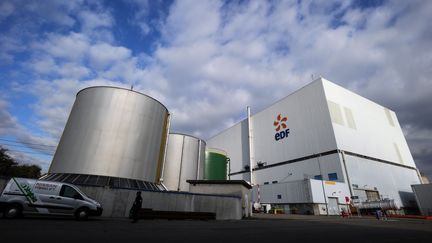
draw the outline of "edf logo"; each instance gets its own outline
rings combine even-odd
[[[289,133],[290,133],[290,129],[288,129],[286,124],[287,118],[288,117],[282,117],[281,114],[279,114],[273,124],[275,127],[276,132],[275,136],[275,140],[277,141],[282,139],[288,137]]]

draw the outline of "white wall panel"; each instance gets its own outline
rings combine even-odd
[[[268,168],[254,171],[255,179],[255,183],[259,184],[263,184],[267,182],[271,183],[272,181],[285,182],[301,180],[309,178],[314,178],[315,175],[320,175],[320,172],[318,164],[318,159],[319,161],[324,180],[328,180],[328,173],[337,173],[338,178],[337,182],[344,182],[344,178],[341,163],[338,154],[331,154],[323,157],[310,159],[298,162]]]
[[[413,184],[420,184],[419,178],[415,170],[365,159],[347,155],[345,157],[348,172],[352,184],[358,185],[358,189],[372,189],[376,188],[383,197],[386,198],[394,199],[396,204],[400,206],[408,206],[415,200],[414,197],[411,186]]]
[[[310,192],[310,188],[308,180],[301,180],[297,181],[287,182],[274,184],[264,185],[260,185],[260,202],[263,203],[286,204],[287,203],[312,203],[312,196]],[[254,187],[253,190],[252,200],[256,202],[258,199],[257,191],[257,187]]]
[[[315,82],[306,86],[294,93],[277,102],[266,109],[257,113],[251,117],[252,136],[254,156],[252,159],[254,166],[259,161],[268,163],[268,165],[335,149],[336,145],[335,139],[332,130],[332,126],[321,82]],[[249,164],[248,134],[247,127],[247,119],[243,121],[209,139],[207,143],[207,147],[214,147],[226,151],[231,160],[231,172],[236,172],[244,170],[244,166]],[[274,123],[280,113],[282,117],[288,117],[286,124],[290,132],[286,138],[276,141],[275,136],[276,133]]]
[[[338,148],[349,151],[410,166],[415,167],[413,159],[398,121],[395,113],[380,105],[326,80],[323,81],[326,98],[330,101],[338,104],[343,107],[344,118],[350,122],[353,118],[355,125],[355,129],[337,123],[333,123],[333,127],[335,134]],[[401,163],[399,157],[398,152],[394,144],[399,148]],[[351,112],[347,113],[348,108]]]
[[[340,183],[309,179],[305,179],[303,180],[299,180],[274,184],[262,185],[259,186],[260,196],[260,203],[267,203],[281,204],[294,203],[325,203],[323,190],[323,186],[327,197],[331,197],[338,198],[338,203],[342,204],[346,204],[345,197],[351,197],[347,183]],[[253,189],[252,201],[258,201],[258,188],[256,185]]]
[[[345,197],[350,197],[350,193],[348,185],[345,183],[336,183],[327,181],[315,180],[310,180],[310,187],[311,191],[312,199],[314,203],[325,203],[325,200],[323,196],[324,195],[323,190],[323,185],[327,197],[334,197],[338,198],[338,203],[342,204],[346,204]]]
[[[335,149],[336,145],[335,139],[332,130],[332,126],[321,82],[313,82],[294,93],[277,102],[266,109],[252,116],[252,136],[254,143],[254,162],[262,161],[271,164],[297,158],[311,155]],[[276,132],[273,124],[279,114],[288,118],[286,123],[289,130],[289,137],[276,141],[275,136]]]
[[[220,149],[226,152],[230,160],[231,173],[241,171],[243,171],[245,165],[249,165],[249,156],[248,137],[247,120],[243,120],[232,127],[218,134],[212,138],[207,141],[207,148],[213,148]]]

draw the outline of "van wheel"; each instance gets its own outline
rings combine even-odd
[[[22,207],[18,204],[11,204],[13,205],[9,205],[4,212],[4,217],[10,219],[17,218],[21,216],[22,214]]]
[[[88,209],[86,208],[79,208],[75,213],[75,218],[78,220],[87,220],[88,218]]]

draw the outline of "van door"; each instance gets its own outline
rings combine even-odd
[[[34,185],[33,189],[35,193],[40,201],[35,203],[34,205],[37,210],[37,212],[46,214],[51,213],[55,213],[56,209],[61,206],[60,201],[60,199],[58,195],[60,190],[60,184],[56,183],[47,182],[41,181],[37,181]]]
[[[56,201],[57,199],[58,207],[52,210],[56,212],[56,213],[69,214],[73,214],[78,203],[76,198],[81,199],[82,199],[82,197],[75,189],[70,186],[66,185],[62,185],[61,189],[60,190],[59,196],[56,196]]]

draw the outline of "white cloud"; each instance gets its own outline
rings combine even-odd
[[[129,58],[131,54],[130,50],[126,48],[122,47],[116,47],[106,43],[97,44],[92,46],[89,51],[89,55],[90,61],[92,66],[98,69],[104,69],[116,62],[121,62]]]
[[[8,111],[8,107],[9,105],[5,100],[1,99],[0,100],[0,135],[4,135],[8,133],[10,130],[15,128],[17,121]]]
[[[166,36],[166,41],[170,43],[185,44],[204,38],[215,37],[217,36],[220,22],[220,18],[219,11],[222,4],[218,1],[202,1],[187,0],[183,1],[179,1],[174,3],[170,10],[170,14],[167,19],[164,31]]]
[[[0,64],[3,63],[9,64],[14,62],[14,53],[22,51],[26,48],[19,44],[21,43],[13,36],[9,36],[5,35],[4,36],[0,36]]]
[[[47,54],[54,58],[61,58],[73,61],[79,61],[88,52],[90,40],[85,34],[72,32],[68,35],[50,34],[46,40],[42,42],[37,42],[32,45],[39,51]]]
[[[86,33],[90,33],[95,29],[97,28],[110,27],[112,26],[114,21],[109,13],[97,13],[90,11],[84,10],[84,11],[79,12],[78,17],[81,22],[82,30],[82,32]]]
[[[5,1],[5,2],[0,3],[0,21],[1,21],[5,18],[11,15],[15,10],[15,8],[13,4]]]
[[[35,1],[15,0],[11,1],[15,6],[15,8],[20,10],[20,13],[31,16],[33,21],[43,24],[47,23],[52,24],[68,27],[72,27],[76,22],[72,15],[74,13],[82,6],[83,0],[57,1],[59,0],[46,0],[42,3]]]
[[[45,136],[38,136],[26,128],[19,124],[19,120],[7,111],[10,105],[3,99],[0,98],[0,136],[14,136],[16,139],[16,143],[11,140],[0,140],[0,146],[9,150],[7,153],[14,159],[22,164],[36,164],[42,167],[43,171],[47,171],[50,160],[45,158],[52,155],[57,142],[50,138]],[[49,145],[47,146],[41,146],[37,144]],[[22,152],[20,151],[28,151],[31,153]]]
[[[127,1],[127,3],[131,3],[135,10],[136,11],[133,17],[130,21],[132,24],[138,26],[138,27],[141,31],[142,35],[146,36],[150,33],[152,29],[149,22],[149,17],[151,9],[150,8],[150,4],[148,0],[129,0],[131,1]]]

